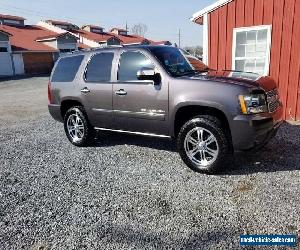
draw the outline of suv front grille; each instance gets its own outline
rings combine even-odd
[[[273,89],[275,90],[272,90],[268,92],[267,93],[267,100],[269,112],[272,113],[276,111],[280,105],[280,102],[278,89]]]

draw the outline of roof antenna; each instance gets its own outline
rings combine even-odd
[[[128,24],[126,19],[126,28],[125,28],[128,33]]]

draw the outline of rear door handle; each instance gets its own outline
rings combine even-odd
[[[115,91],[116,96],[117,95],[122,95],[120,96],[127,95],[127,92],[123,89],[122,89]]]
[[[80,92],[85,93],[89,93],[91,91],[86,87],[80,90],[82,91]]]

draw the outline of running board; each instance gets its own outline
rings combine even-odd
[[[122,133],[138,135],[145,136],[155,137],[164,138],[172,138],[169,136],[163,135],[159,135],[151,133],[134,132],[130,131],[118,130],[103,128],[101,128],[95,127],[96,130],[107,131]]]

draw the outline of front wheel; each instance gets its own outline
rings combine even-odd
[[[93,127],[91,126],[89,122],[86,114],[84,108],[80,106],[76,106],[69,109],[66,113],[64,117],[64,127],[67,137],[72,144],[76,146],[81,147],[87,146],[93,143],[94,141],[95,135],[95,131]]]
[[[229,161],[232,157],[232,152],[229,140],[219,120],[212,116],[197,116],[184,124],[179,133],[177,140],[177,148],[182,159],[188,167],[197,172],[208,173],[215,173],[221,169],[228,165]]]

